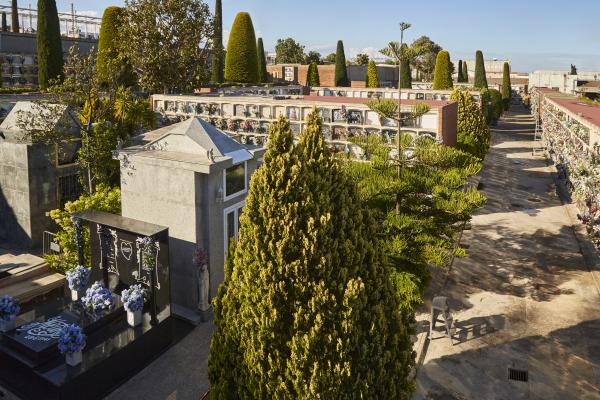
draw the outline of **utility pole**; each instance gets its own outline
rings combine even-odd
[[[398,87],[398,121],[397,140],[398,164],[397,169],[397,173],[399,180],[401,177],[401,172],[402,164],[401,157],[403,156],[401,153],[401,130],[402,126],[401,105],[402,88],[401,84],[402,72],[402,63],[403,59],[406,55],[402,55],[403,41],[404,31],[410,28],[412,24],[404,22],[401,22],[400,25],[401,36],[400,41],[400,47],[398,51],[399,55],[399,64]],[[401,212],[401,200],[399,192],[396,197],[396,213],[398,217]]]

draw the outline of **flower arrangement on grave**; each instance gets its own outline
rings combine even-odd
[[[3,332],[10,330],[14,327],[14,320],[19,312],[20,308],[18,301],[11,296],[6,295],[0,298],[0,319],[1,327]]]
[[[86,344],[86,336],[81,327],[75,324],[70,324],[72,325],[65,326],[60,332],[58,343],[58,348],[61,354],[64,354],[76,352],[83,350]]]
[[[59,332],[58,348],[61,354],[65,354],[67,364],[73,366],[80,364],[82,361],[82,351],[86,345],[86,336],[82,328],[75,324],[67,325]]]
[[[91,269],[86,268],[83,266],[79,265],[74,268],[66,272],[66,280],[67,278],[69,288],[73,291],[81,291],[85,288],[88,283],[91,273]]]
[[[157,256],[159,245],[159,243],[150,237],[146,237],[141,240],[142,250],[142,264],[145,268],[149,270],[153,270],[156,268],[157,260]]]
[[[123,290],[121,294],[121,298],[124,304],[124,307],[127,312],[127,321],[130,326],[135,327],[141,324],[142,320],[142,310],[147,297],[147,291],[138,284],[137,285],[133,285],[128,289]]]
[[[96,282],[89,288],[88,288],[85,295],[82,299],[83,304],[87,310],[93,313],[99,313],[112,310],[115,306],[113,294],[109,289],[105,288],[101,282]]]
[[[121,294],[121,298],[125,309],[129,312],[134,312],[142,310],[144,304],[147,298],[147,291],[139,284],[135,284],[137,285],[133,285],[128,289],[123,290]]]

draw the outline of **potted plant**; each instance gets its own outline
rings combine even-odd
[[[87,289],[85,296],[82,298],[82,302],[87,310],[92,313],[97,314],[112,310],[115,306],[114,299],[112,292],[108,289],[103,286],[101,282],[95,282],[91,287]]]
[[[127,322],[131,327],[135,327],[141,324],[142,320],[142,311],[147,295],[147,291],[138,284],[137,285],[133,285],[128,289],[122,290],[121,296],[127,315]]]
[[[20,312],[20,307],[17,300],[7,294],[0,299],[0,332],[7,332],[14,329],[16,316]]]
[[[79,301],[83,296],[85,287],[88,283],[91,272],[91,269],[86,268],[80,265],[66,272],[66,278],[68,282],[68,285],[71,291],[71,297],[73,301]]]
[[[59,335],[58,348],[61,354],[65,354],[65,359],[67,365],[74,366],[79,365],[82,361],[82,351],[86,344],[86,336],[81,327],[75,324],[71,324],[62,328]]]

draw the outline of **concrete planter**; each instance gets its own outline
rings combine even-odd
[[[15,316],[13,316],[10,320],[6,321],[2,320],[0,320],[0,332],[4,332],[3,333],[13,330],[15,327]]]
[[[72,301],[77,301],[81,300],[85,293],[85,291],[84,289],[80,290],[75,290],[71,289],[71,295]]]
[[[139,310],[134,312],[128,311],[127,312],[127,320],[128,324],[132,327],[136,327],[140,325],[142,322],[142,310]]]
[[[70,352],[66,353],[65,357],[65,361],[67,365],[72,366],[76,366],[82,363],[82,350],[75,352]]]

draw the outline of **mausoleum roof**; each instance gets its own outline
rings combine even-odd
[[[18,135],[26,130],[37,131],[42,131],[61,130],[66,132],[72,130],[74,126],[73,122],[68,119],[66,115],[68,106],[62,104],[40,103],[29,101],[18,101],[0,125],[0,130],[5,136],[17,138]]]

